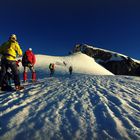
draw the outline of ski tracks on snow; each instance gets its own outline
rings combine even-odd
[[[2,94],[0,96],[0,140],[5,140],[3,139],[12,140],[26,140],[35,140],[61,139],[74,140],[72,139],[91,140],[99,140],[103,138],[105,140],[109,139],[111,140],[132,139],[136,140],[140,139],[140,94],[140,79],[136,77],[108,76],[96,76],[76,75],[78,76],[66,77],[58,77],[46,78],[40,81],[35,84],[25,85],[26,89],[22,92],[17,93],[17,92]]]

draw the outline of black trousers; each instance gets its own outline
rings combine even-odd
[[[54,74],[54,69],[50,69],[50,76],[53,76]]]
[[[12,73],[8,72],[7,71],[1,83],[1,87],[6,86],[11,86],[11,78],[13,81],[13,77]],[[0,71],[0,77],[1,75],[1,69]]]
[[[18,67],[17,69],[16,61],[6,60],[8,59],[2,59],[1,62],[1,66],[0,81],[0,86],[1,86],[4,84],[2,83],[6,74],[8,68],[10,68],[13,76],[13,78],[15,85],[16,86],[20,85],[20,81]]]

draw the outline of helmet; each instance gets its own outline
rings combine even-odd
[[[27,49],[31,51],[32,51],[32,48]]]
[[[11,40],[16,41],[17,39],[16,35],[14,34],[13,33],[10,37]]]

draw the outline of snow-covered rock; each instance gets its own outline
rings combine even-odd
[[[140,61],[133,59],[125,55],[111,51],[99,48],[98,48],[84,44],[79,44],[75,46],[73,52],[78,52],[80,51],[95,59],[95,61],[113,73],[119,75],[127,75],[140,76]]]

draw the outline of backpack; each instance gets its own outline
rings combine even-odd
[[[49,66],[49,69],[54,69],[54,64],[51,63]]]
[[[25,52],[22,58],[22,65],[25,66],[29,64],[30,62],[28,58],[28,55],[25,53],[27,52]]]

